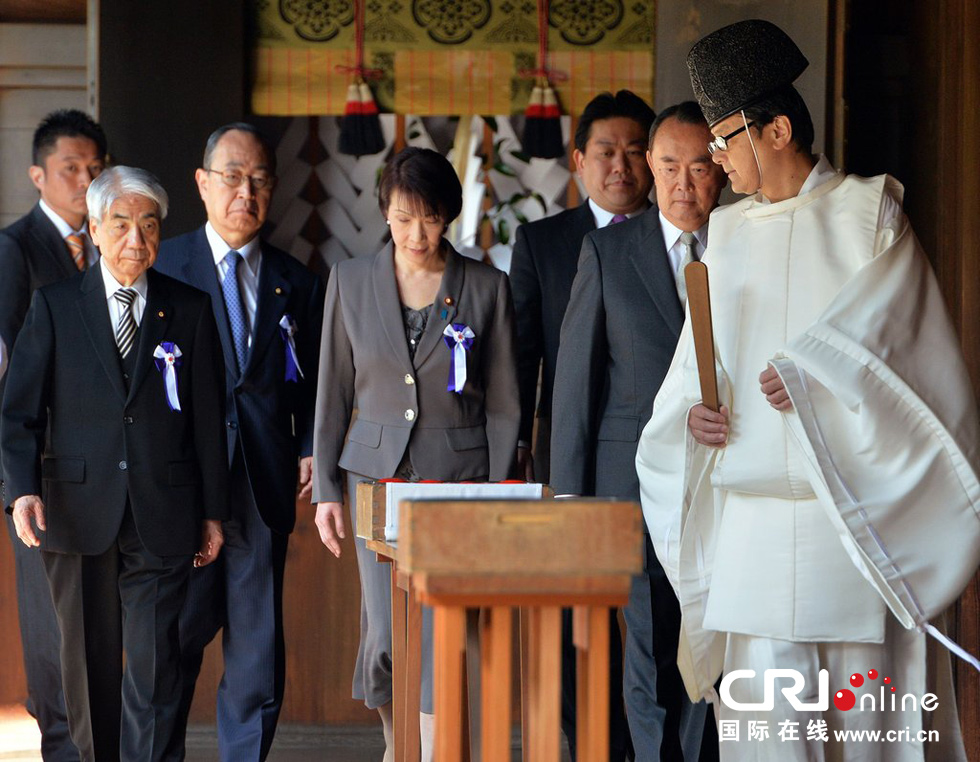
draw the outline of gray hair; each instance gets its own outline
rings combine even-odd
[[[157,204],[161,220],[166,217],[168,209],[168,195],[156,177],[146,170],[124,166],[115,166],[105,170],[90,184],[86,194],[86,202],[89,219],[101,221],[114,202],[123,196],[134,194],[148,198]]]
[[[263,132],[253,125],[245,122],[234,122],[222,126],[213,131],[207,141],[203,158],[203,168],[207,170],[212,169],[213,156],[222,137],[230,131],[239,131],[251,135],[257,140],[263,149],[270,174],[276,175],[276,152]]]

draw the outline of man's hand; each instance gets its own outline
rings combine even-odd
[[[12,515],[17,535],[27,547],[38,547],[40,543],[31,522],[32,518],[38,530],[42,532],[46,531],[46,526],[44,510],[44,505],[40,497],[35,495],[27,495],[16,498],[12,506]]]
[[[759,380],[762,392],[771,406],[775,409],[782,412],[788,411],[793,409],[793,405],[782,381],[774,368],[770,365],[760,375]]]
[[[533,457],[530,447],[522,446],[519,445],[516,452],[517,472],[517,478],[523,479],[528,482],[535,482],[534,476]]]
[[[722,405],[719,412],[714,412],[702,404],[698,404],[691,409],[688,418],[688,427],[692,435],[697,442],[710,447],[721,448],[727,444],[728,430],[729,409]]]
[[[223,544],[223,533],[221,522],[217,520],[204,520],[202,530],[202,541],[199,551],[195,554],[193,564],[195,568],[205,566],[216,560]]]
[[[321,502],[317,504],[315,523],[319,531],[321,541],[338,559],[341,554],[341,546],[340,541],[346,537],[344,526],[342,502]]]
[[[300,489],[298,498],[302,500],[310,500],[312,493],[312,484],[313,460],[312,456],[300,458],[298,479]]]

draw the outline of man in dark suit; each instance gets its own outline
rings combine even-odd
[[[0,342],[11,352],[36,288],[68,278],[95,262],[99,254],[87,235],[85,194],[92,180],[103,170],[107,148],[102,128],[87,115],[76,110],[61,110],[47,115],[34,132],[32,165],[28,173],[41,198],[28,214],[0,232]],[[19,619],[28,691],[27,708],[39,723],[43,759],[56,762],[76,762],[79,758],[69,736],[61,680],[60,637],[39,554],[30,551],[17,537],[12,520],[6,519],[14,550]],[[5,386],[0,372],[0,400]]]
[[[575,136],[574,160],[577,174],[584,184],[588,200],[575,208],[518,228],[510,273],[518,331],[518,368],[521,405],[521,421],[518,462],[526,479],[549,482],[552,397],[561,326],[574,279],[583,237],[589,232],[640,214],[648,207],[652,180],[644,157],[649,129],[655,115],[649,105],[630,91],[620,90],[615,96],[605,92],[590,101],[580,117]],[[628,732],[621,699],[622,675],[622,654],[619,624],[613,611],[611,641],[610,760],[623,760],[628,749]],[[563,617],[563,677],[562,724],[574,759],[576,744],[575,648],[572,639],[570,610]],[[537,434],[532,457],[531,441],[537,409]],[[540,373],[540,401],[535,404]]]
[[[216,330],[206,295],[148,269],[156,255],[168,197],[154,177],[143,170],[120,166],[103,172],[87,191],[90,235],[103,254],[98,264],[71,278],[37,290],[10,361],[2,414],[2,453],[8,507],[21,542],[40,551],[62,638],[61,661],[70,732],[82,760],[163,760],[175,729],[179,704],[177,623],[192,565],[212,562],[222,546],[221,520],[227,512],[221,371]]]
[[[653,173],[658,204],[639,217],[609,229],[593,231],[585,237],[570,300],[562,326],[553,405],[563,413],[554,420],[551,477],[556,494],[593,495],[639,501],[639,487],[634,462],[639,434],[652,412],[653,401],[670,364],[684,318],[682,267],[705,250],[708,220],[726,180],[712,161],[706,146],[712,137],[696,103],[686,102],[663,111],[651,127],[647,160]],[[703,702],[693,708],[688,701],[676,665],[680,613],[678,603],[646,536],[645,573],[635,578],[624,614],[627,625],[625,677],[626,710],[637,760],[698,760],[706,712]],[[705,760],[718,753],[712,733],[705,733]]]
[[[156,268],[210,294],[224,354],[227,407],[228,472],[231,480],[232,520],[225,525],[226,549],[217,565],[193,573],[187,602],[181,618],[183,717],[186,722],[205,647],[223,627],[224,674],[216,697],[219,745],[222,760],[265,760],[274,738],[285,687],[285,652],[282,622],[282,588],[288,537],[295,524],[297,480],[301,488],[300,498],[308,502],[311,493],[313,421],[323,300],[322,281],[294,258],[260,240],[275,181],[275,154],[253,126],[239,122],[219,128],[210,137],[196,179],[209,221],[198,230],[164,242]]]

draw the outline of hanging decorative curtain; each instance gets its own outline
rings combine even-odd
[[[252,111],[265,115],[305,115],[344,114],[352,71],[359,66],[380,72],[379,79],[367,78],[380,110],[417,115],[495,115],[521,113],[527,105],[536,80],[521,73],[547,66],[540,58],[543,33],[550,72],[563,71],[568,79],[548,81],[566,112],[576,114],[599,92],[627,88],[653,102],[655,0],[549,0],[542,23],[542,9],[532,0],[459,0],[450,4],[435,0],[253,0],[257,35],[253,42]],[[358,47],[358,3],[362,44]]]

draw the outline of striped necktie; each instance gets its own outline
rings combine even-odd
[[[113,295],[123,308],[115,331],[115,339],[121,358],[125,358],[132,348],[137,328],[132,309],[137,293],[135,289],[129,288],[120,288]]]
[[[86,270],[86,262],[84,240],[84,234],[72,233],[65,238],[69,251],[75,265],[80,272]]]

